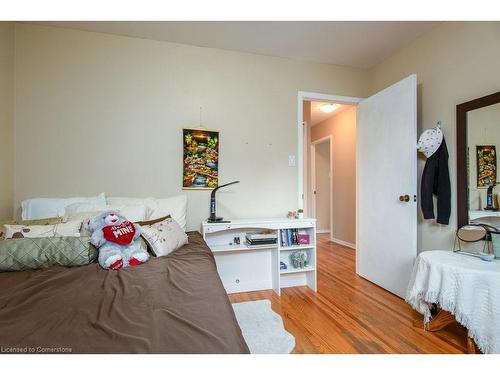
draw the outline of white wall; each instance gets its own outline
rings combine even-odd
[[[333,231],[331,237],[354,245],[356,241],[356,106],[349,106],[326,120],[312,127],[311,132],[311,140],[313,141],[331,135],[332,139],[331,154],[332,152],[332,171],[331,175],[332,193],[332,200],[331,205],[332,215]]]
[[[440,119],[450,155],[449,163],[452,192],[452,207],[450,224],[447,226],[436,224],[434,220],[423,220],[419,209],[418,240],[418,250],[439,249],[452,249],[456,226],[456,105],[500,90],[500,75],[499,71],[500,51],[500,22],[450,22],[442,25],[425,34],[371,70],[371,92],[374,93],[413,73],[417,73],[418,83],[418,123],[419,133],[425,129],[433,127]],[[420,158],[418,171],[419,183],[425,160]]]
[[[62,196],[98,193],[102,191],[114,195],[163,197],[181,193],[182,173],[182,127],[198,125],[199,107],[203,106],[203,122],[206,127],[219,129],[221,133],[220,183],[238,179],[242,183],[218,192],[218,214],[227,217],[284,216],[286,212],[297,208],[297,167],[288,167],[288,155],[297,153],[296,113],[297,91],[302,90],[356,96],[366,96],[368,73],[363,70],[162,42],[28,24],[16,24],[15,107],[15,207],[19,206],[21,200],[34,196]],[[188,192],[188,229],[199,229],[200,222],[208,216],[209,191]]]
[[[9,22],[0,22],[0,218],[10,219],[13,215],[13,196],[14,176],[13,172],[14,150],[14,140],[13,136],[14,132],[14,119],[13,115],[14,109],[14,24]]]

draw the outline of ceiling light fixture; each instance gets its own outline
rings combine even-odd
[[[338,105],[328,103],[330,104],[323,104],[319,107],[321,111],[326,113],[330,113],[334,111],[338,108]]]

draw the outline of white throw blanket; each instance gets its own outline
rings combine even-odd
[[[453,314],[458,322],[466,327],[480,350],[484,353],[500,353],[500,260],[487,262],[475,257],[454,253],[450,251],[425,251],[418,256],[414,266],[406,297],[406,301],[414,308],[424,315],[425,323],[431,319],[429,304],[434,303],[438,304],[440,308]]]

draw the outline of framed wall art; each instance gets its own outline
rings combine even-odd
[[[496,150],[494,145],[476,145],[477,159],[477,188],[488,188],[491,184],[495,184],[497,180],[497,165]]]
[[[201,128],[183,128],[183,189],[212,189],[218,186],[219,147],[219,146],[219,131]]]

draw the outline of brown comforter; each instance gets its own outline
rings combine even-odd
[[[218,275],[212,254],[198,232],[189,232],[189,244],[166,257],[150,259],[146,264],[117,271],[105,271],[96,264],[74,268],[55,267],[34,271],[0,273],[0,352],[5,353],[229,353],[248,353],[248,348],[243,338],[230,303]]]

